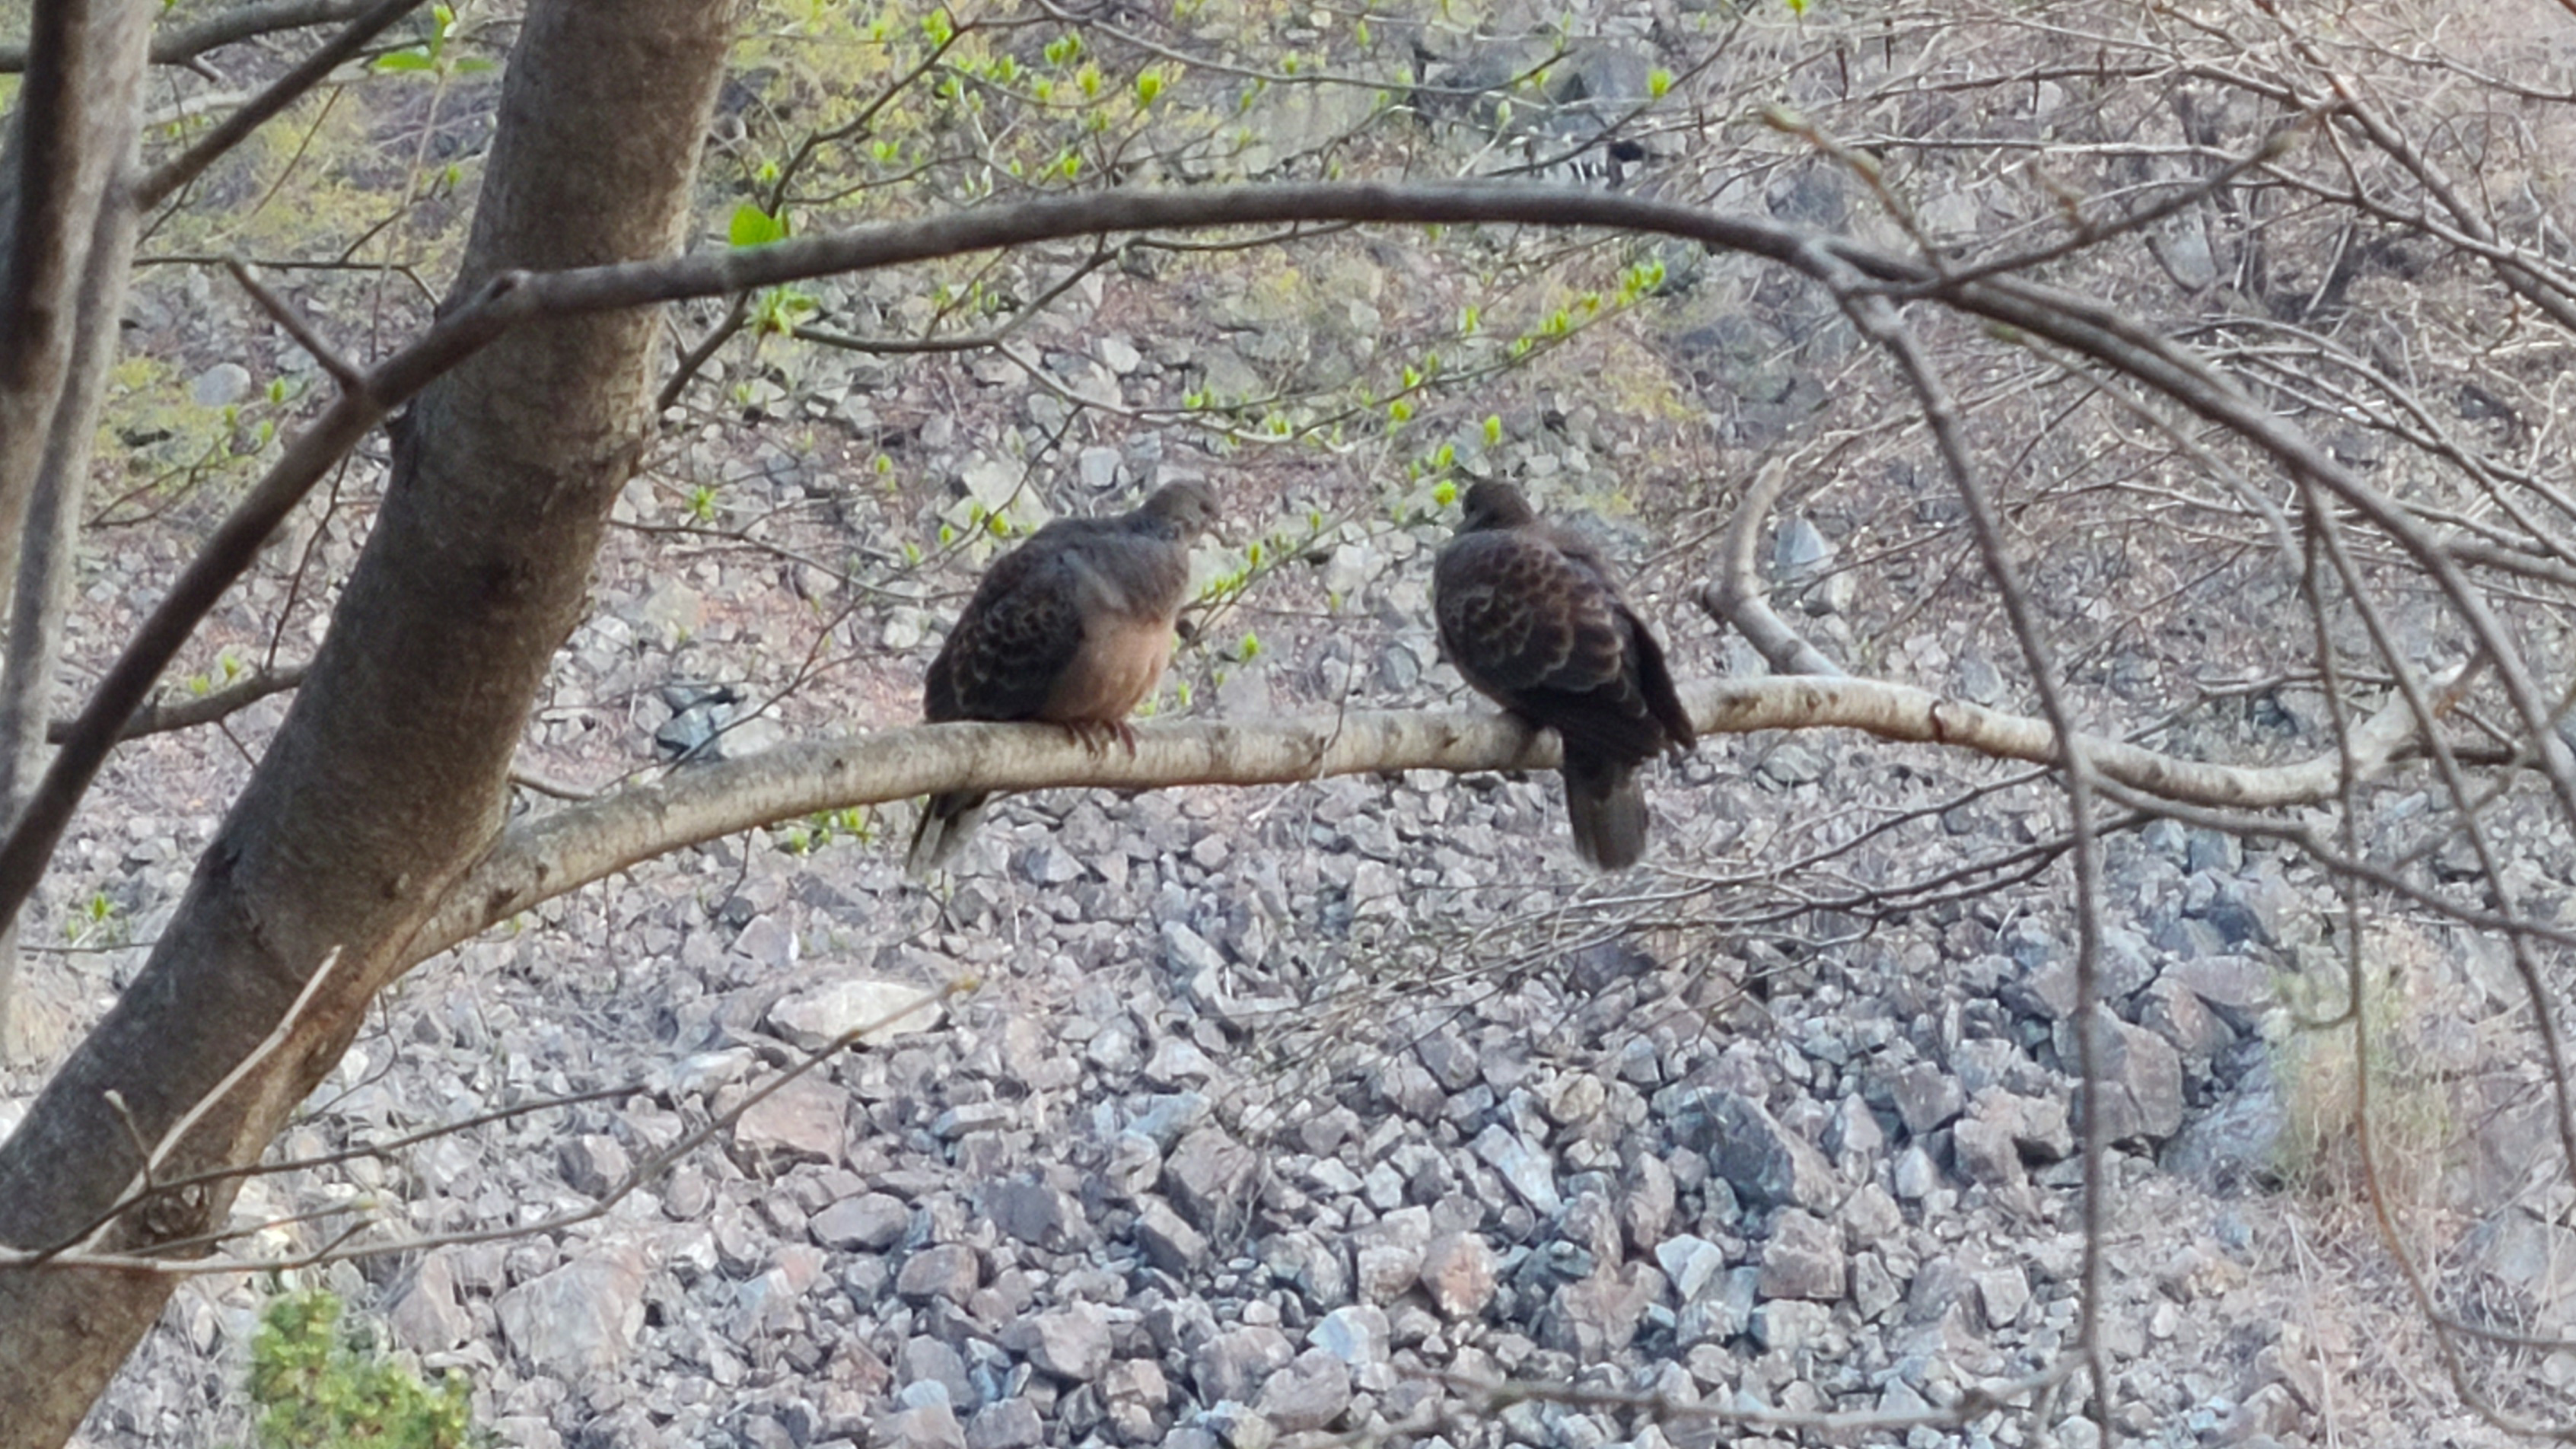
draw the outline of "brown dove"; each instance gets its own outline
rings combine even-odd
[[[1046,721],[1062,725],[1087,744],[1103,747],[1113,734],[1135,749],[1127,715],[1155,688],[1170,656],[1177,616],[1188,595],[1189,549],[1217,517],[1214,497],[1203,484],[1177,483],[1159,489],[1134,511],[1116,517],[1052,521],[989,568],[927,672],[924,702],[926,720]],[[930,796],[908,852],[907,869],[917,877],[953,858],[984,813],[988,792],[955,790]]]
[[[1659,644],[1649,629],[1626,604],[1600,553],[1584,539],[1539,519],[1516,488],[1486,481],[1468,490],[1458,531],[1439,553],[1434,575],[1436,621],[1446,654],[1469,684],[1530,725],[1555,729],[1564,745],[1562,770],[1575,846],[1584,859],[1607,870],[1629,866],[1643,854],[1649,818],[1636,769],[1659,752],[1688,749],[1696,740],[1693,725],[1677,698]]]

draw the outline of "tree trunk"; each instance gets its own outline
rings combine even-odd
[[[504,339],[426,392],[396,430],[395,466],[382,510],[308,679],[143,972],[51,1082],[0,1155],[0,1241],[31,1249],[76,1238],[143,1181],[135,1136],[156,1143],[244,1060],[259,1060],[161,1159],[158,1177],[255,1160],[277,1127],[338,1060],[372,996],[413,958],[408,946],[429,908],[489,844],[502,819],[508,766],[551,655],[577,619],[604,519],[651,422],[645,386],[660,319],[644,310],[525,329]],[[460,292],[503,269],[563,267],[668,254],[683,240],[696,159],[732,24],[730,0],[537,0],[513,55]],[[172,1281],[162,1275],[47,1266],[0,1275],[0,1449],[62,1443],[164,1303]],[[97,1248],[127,1251],[192,1235],[225,1218],[231,1194],[159,1199],[100,1233]],[[272,1052],[258,1051],[332,952],[338,961]]]
[[[134,173],[140,90],[151,9],[129,0],[54,4],[67,45],[31,78],[0,179],[0,335],[0,389],[0,576],[25,559],[10,617],[6,666],[0,673],[0,815],[13,820],[42,763],[45,727],[69,586],[81,497],[108,366],[113,361],[138,219],[125,191]],[[8,1058],[17,951],[14,925],[0,930],[0,1061]],[[50,92],[63,113],[51,118],[52,143],[30,135],[33,119],[23,106],[45,103]],[[20,550],[31,511],[41,536]]]

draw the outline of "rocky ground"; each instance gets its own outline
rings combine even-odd
[[[1259,1448],[1349,1434],[1446,1449],[1795,1442],[1788,1415],[1881,1414],[1818,1441],[2090,1446],[2098,1434],[2069,1397],[1987,1411],[1954,1430],[1901,1423],[2052,1363],[2074,1339],[2083,1263],[2069,878],[2028,854],[2062,825],[2047,793],[2016,774],[1937,750],[1803,734],[1715,739],[1657,776],[1651,865],[1605,881],[1571,860],[1554,780],[1411,775],[1249,791],[1045,792],[1003,803],[939,890],[900,879],[901,809],[783,826],[651,863],[419,969],[274,1152],[285,1162],[528,1106],[388,1156],[272,1175],[242,1197],[250,1251],[284,1255],[362,1218],[379,1254],[314,1270],[421,1366],[469,1373],[479,1418],[509,1445]],[[1815,299],[1710,258],[1668,297],[1426,414],[1399,447],[1267,450],[1145,419],[1198,393],[1331,386],[1389,334],[1459,310],[1469,285],[1393,247],[1348,242],[1211,262],[1148,258],[1084,284],[1024,337],[1035,371],[989,356],[906,365],[777,343],[711,370],[729,412],[672,436],[623,500],[593,619],[574,634],[521,760],[549,789],[605,789],[684,753],[910,720],[921,670],[986,550],[980,519],[1098,511],[1181,475],[1216,483],[1234,528],[1200,560],[1213,595],[1157,712],[1237,718],[1366,706],[1475,707],[1432,646],[1425,580],[1448,519],[1407,458],[1449,444],[1449,480],[1503,475],[1600,533],[1689,676],[1761,668],[1691,604],[1736,481],[1796,431],[1868,426],[1819,409],[1856,383]],[[2295,1019],[2332,1014],[2336,896],[2289,854],[2160,821],[2107,840],[2102,1327],[2118,1433],[2158,1445],[2499,1444],[2445,1382],[2332,1125],[2351,1067]],[[2378,922],[2398,1076],[2386,1183],[2451,1312],[2555,1332],[2576,1316],[2554,1196],[2524,1180],[2546,1128],[2544,1088],[2517,1053],[2521,991],[2492,945],[2438,925]],[[281,706],[271,700],[204,736],[146,740],[121,756],[50,884],[0,1126],[135,967]],[[2026,710],[1991,611],[1931,545],[1956,520],[1925,459],[1791,508],[1769,558],[1791,617],[1854,668]],[[245,1350],[268,1280],[238,1273],[189,1283],[81,1434],[84,1446],[241,1442]],[[2249,565],[2177,589],[2172,624],[2121,633],[2079,667],[2088,702],[2182,705],[2206,671],[2261,652],[2293,591]],[[345,568],[373,486],[363,469],[227,606],[193,667],[300,653],[319,628],[314,578]],[[2288,690],[2202,708],[2172,736],[2217,759],[2288,759],[2330,748],[2322,709]],[[87,583],[80,647],[115,638],[189,536],[185,511],[105,538]],[[147,281],[137,327],[213,407],[255,372],[187,330],[224,301],[167,274]],[[2087,575],[2096,553],[2034,550],[2042,586],[2069,616],[2167,592],[2164,576]],[[1808,171],[1737,186],[1731,203],[1841,225],[1851,195]],[[919,278],[826,288],[826,322],[908,324]],[[928,1002],[729,1118],[819,1042]],[[2428,802],[2404,775],[2372,797],[2395,830]],[[310,373],[279,343],[255,373]]]
[[[371,1203],[377,1239],[496,1234],[320,1270],[424,1367],[466,1369],[483,1419],[509,1444],[1222,1445],[1362,1430],[1448,1446],[1762,1442],[1760,1432],[1693,1412],[1923,1411],[2047,1365],[2072,1339],[2083,1250],[2072,1127],[2072,922],[2058,874],[1879,915],[1827,911],[1753,927],[1744,909],[1791,853],[1896,810],[1916,819],[1837,858],[1843,879],[1891,884],[2026,845],[2048,816],[2027,791],[1962,796],[1989,772],[1934,752],[1820,737],[1712,740],[1657,781],[1658,869],[1605,882],[1571,861],[1553,781],[1413,775],[1261,791],[1049,792],[1004,804],[940,893],[899,878],[900,813],[734,838],[640,870],[417,971],[277,1152],[301,1158],[569,1092],[620,1091],[445,1136],[389,1160],[278,1175],[244,1196],[244,1223]],[[2349,1198],[2279,1189],[2285,1023],[2275,980],[2319,947],[2328,898],[2279,855],[2164,823],[2111,839],[2105,1329],[2121,1433],[2158,1444],[2491,1443],[2411,1357],[2402,1306]],[[671,572],[664,537],[626,534],[525,755],[540,774],[592,783],[653,766],[720,680],[754,701],[817,652],[805,566],[737,551]],[[1194,654],[1200,713],[1315,709],[1335,701],[1465,703],[1430,644],[1421,581],[1440,520],[1347,526],[1271,586],[1259,661]],[[188,1286],[82,1438],[99,1446],[238,1438],[241,1362],[263,1284],[237,1275]],[[855,485],[830,457],[774,450],[750,507],[821,530],[930,532],[978,460],[970,434],[918,429],[895,491]],[[937,607],[872,601],[833,618],[826,642],[868,644],[723,748],[842,715],[895,722],[936,633]],[[212,818],[141,812],[142,769],[116,786],[133,818],[75,843],[92,870],[59,897],[74,918],[90,881],[147,940]],[[928,993],[937,1003],[778,1091],[586,1222],[533,1234],[495,1231],[591,1206],[816,1044]],[[2091,1444],[2095,1431],[2065,1402],[1879,1437],[1916,1443]],[[1577,423],[1493,464],[1575,507],[1615,442]],[[42,957],[33,973],[66,1029],[140,957],[114,950]],[[2454,944],[2422,951],[2417,988],[2479,1020],[2513,997]],[[1679,570],[1653,603],[1688,673],[1744,663],[1679,603]],[[1209,458],[1233,501],[1281,509],[1322,485]],[[639,526],[680,516],[669,476],[629,491]],[[1495,1405],[1471,1385],[1501,1380],[1568,1390]],[[260,1234],[272,1252],[334,1230],[317,1222]],[[2499,1287],[2547,1296],[2549,1243],[2520,1280]],[[1038,394],[993,384],[995,426]]]

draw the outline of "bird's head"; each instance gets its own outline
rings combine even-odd
[[[1217,503],[1212,490],[1204,484],[1192,481],[1167,484],[1148,497],[1138,510],[1140,516],[1157,524],[1171,536],[1185,542],[1194,541],[1213,528],[1218,518]]]
[[[1484,480],[1473,485],[1462,500],[1463,514],[1458,531],[1463,533],[1489,529],[1509,528],[1535,521],[1536,515],[1521,492],[1511,484]]]

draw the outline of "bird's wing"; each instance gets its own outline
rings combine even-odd
[[[1436,620],[1452,662],[1468,682],[1518,716],[1558,730],[1570,749],[1641,760],[1667,744],[1659,712],[1650,706],[1639,668],[1644,630],[1591,560],[1571,555],[1534,530],[1506,529],[1463,534],[1444,549],[1435,570]]]
[[[1071,566],[1080,535],[1052,538],[1045,531],[991,566],[930,668],[925,687],[925,717],[933,722],[959,719],[1016,720],[1035,717],[1082,652],[1084,617],[1078,571]]]

